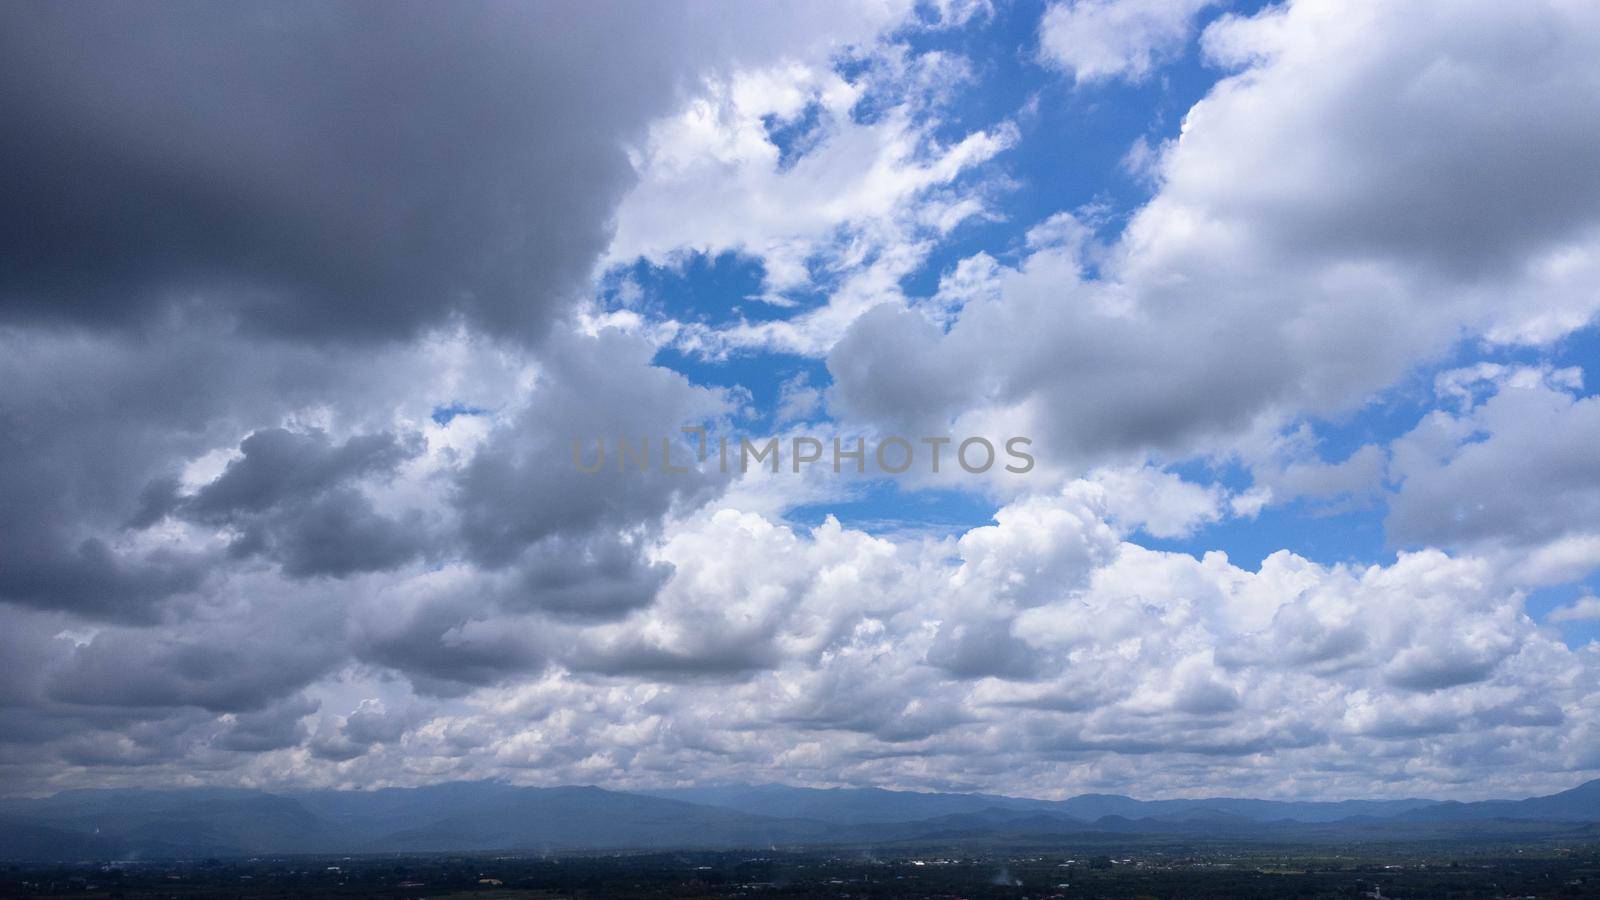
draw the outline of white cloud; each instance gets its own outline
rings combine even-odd
[[[808,374],[802,373],[785,380],[781,385],[776,418],[778,424],[808,421],[822,409],[823,394],[821,389],[812,385]]]
[[[1527,551],[1564,545],[1571,551],[1600,534],[1600,458],[1593,449],[1600,444],[1600,399],[1579,394],[1581,372],[1531,367],[1482,366],[1443,374],[1439,380],[1441,393],[1461,404],[1459,411],[1437,410],[1393,443],[1390,478],[1399,484],[1385,524],[1393,542],[1400,546],[1429,545],[1526,556]],[[1589,565],[1600,565],[1600,557],[1590,556]]]
[[[1092,474],[1089,480],[1104,490],[1110,519],[1128,530],[1141,529],[1154,538],[1185,538],[1201,526],[1221,519],[1227,493],[1217,485],[1205,486],[1184,480],[1175,474],[1147,466],[1139,469],[1102,469]]]
[[[713,81],[678,114],[658,121],[633,157],[640,180],[617,209],[617,231],[607,257],[613,265],[643,258],[668,266],[688,252],[715,254],[732,251],[760,261],[765,272],[760,300],[792,307],[791,293],[826,286],[828,303],[791,318],[709,327],[696,323],[673,329],[670,340],[689,351],[715,356],[737,349],[768,349],[814,356],[825,352],[855,317],[872,305],[901,296],[897,283],[922,263],[934,239],[986,210],[982,189],[961,180],[1015,141],[1015,129],[1005,122],[946,143],[934,138],[944,95],[968,76],[961,58],[933,51],[913,56],[900,44],[875,47],[865,73],[848,80],[825,64],[787,64],[764,70],[739,70]],[[784,156],[772,128],[790,128],[791,155]],[[857,113],[862,102],[882,108],[868,117]]]
[[[1199,559],[1120,542],[1099,486],[1083,481],[1058,494],[1021,499],[957,540],[883,540],[829,521],[808,531],[715,504],[671,524],[652,557],[673,571],[654,602],[612,622],[580,621],[482,603],[453,635],[455,675],[502,662],[528,640],[550,664],[449,697],[408,693],[393,672],[419,677],[413,661],[339,669],[342,616],[352,640],[374,626],[406,630],[430,599],[481,583],[469,570],[377,576],[358,588],[370,601],[344,607],[351,584],[286,609],[259,604],[248,628],[266,634],[315,607],[315,641],[287,660],[332,668],[299,699],[249,720],[229,741],[263,746],[230,777],[321,784],[392,784],[489,775],[547,784],[590,780],[623,787],[679,780],[836,782],[1037,792],[1040,782],[1063,794],[1118,786],[1137,765],[1145,794],[1177,793],[1203,781],[1210,790],[1300,794],[1291,784],[1309,770],[1328,773],[1324,794],[1456,794],[1470,775],[1473,794],[1560,786],[1587,759],[1583,736],[1600,724],[1600,655],[1567,646],[1526,617],[1520,594],[1499,586],[1493,562],[1432,551],[1401,555],[1392,566],[1323,566],[1281,551],[1251,572],[1212,552]],[[205,715],[167,713],[163,743],[92,744],[112,732],[80,731],[74,753],[150,754],[145,782],[233,752],[212,743]],[[16,696],[75,698],[99,658],[66,641],[42,642]],[[100,634],[125,672],[158,671],[163,648]],[[52,628],[43,613],[7,612],[15,642]],[[184,685],[144,676],[127,684],[148,703]],[[204,704],[233,704],[220,682],[191,697]],[[196,622],[186,645],[210,628]]]
[[[1261,447],[1246,446],[1240,455],[1247,460],[1258,491],[1264,492],[1265,501],[1280,504],[1299,499],[1311,500],[1330,508],[1367,507],[1377,501],[1383,491],[1389,457],[1386,449],[1375,444],[1365,444],[1340,461],[1331,463],[1323,461],[1318,454],[1316,437],[1308,426],[1303,423],[1290,433],[1274,435]]]
[[[1600,598],[1590,594],[1579,598],[1570,603],[1551,610],[1547,617],[1549,621],[1557,623],[1600,620]]]
[[[1600,301],[1583,283],[1600,227],[1600,171],[1587,160],[1600,132],[1591,110],[1600,102],[1600,22],[1591,6],[1559,3],[1391,4],[1297,0],[1248,17],[1226,16],[1205,31],[1208,53],[1241,71],[1221,81],[1187,113],[1182,131],[1155,163],[1160,188],[1087,274],[1081,245],[1044,245],[999,270],[985,296],[967,301],[946,333],[920,337],[910,314],[876,313],[858,318],[829,355],[837,411],[873,423],[951,418],[984,406],[1033,410],[1032,432],[1050,462],[1078,472],[1160,453],[1166,458],[1238,451],[1250,437],[1310,417],[1348,414],[1422,364],[1442,358],[1463,336],[1546,342],[1593,318]],[[1375,470],[1371,450],[1338,471],[1287,471],[1285,491],[1359,491]],[[885,379],[885,372],[943,372],[939,378]]]
[[[1196,16],[1216,0],[1064,0],[1051,6],[1043,16],[1039,37],[1041,53],[1049,61],[1071,72],[1080,84],[1119,78],[1137,81],[1146,77],[1159,65],[1181,54],[1193,32]]]

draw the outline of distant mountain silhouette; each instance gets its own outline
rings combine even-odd
[[[1072,836],[1088,841],[1181,835],[1273,840],[1465,838],[1477,835],[1594,834],[1600,827],[1600,779],[1555,795],[1468,803],[1423,800],[1290,802],[1231,798],[1143,801],[1117,795],[1085,795],[1057,801],[978,794],[928,793],[874,789],[814,789],[772,785],[696,788],[627,793],[591,787],[527,788],[492,782],[453,783],[413,789],[271,792],[215,789],[66,791],[48,798],[0,800],[0,859],[44,860],[322,853],[521,851],[850,845],[1000,843]]]
[[[774,784],[640,791],[644,794],[763,815],[810,819],[840,825],[903,822],[992,809],[1037,810],[1052,809],[1057,805],[1049,801],[981,794],[931,793],[870,788],[823,789],[801,788]]]
[[[1465,803],[1451,801],[1441,802],[1406,813],[1405,817],[1419,821],[1478,821],[1496,819],[1584,822],[1600,821],[1600,779],[1595,779],[1570,790],[1551,795],[1520,800],[1495,800]]]
[[[1437,801],[1414,799],[1386,801],[1297,802],[1218,798],[1187,800],[1142,801],[1120,795],[1086,794],[1059,801],[977,794],[928,793],[874,789],[815,789],[770,785],[672,789],[641,793],[755,813],[806,818],[838,824],[906,821],[992,809],[1029,810],[1055,813],[1088,823],[1109,815],[1135,819],[1149,817],[1181,817],[1196,810],[1253,821],[1329,822],[1364,815],[1385,817],[1434,805]]]

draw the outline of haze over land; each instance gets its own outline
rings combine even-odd
[[[1355,840],[1369,842],[1565,839],[1592,843],[1600,833],[1600,780],[1552,796],[1465,804],[1430,800],[1289,802],[1227,798],[1145,801],[1112,795],[1087,795],[1056,801],[986,795],[899,792],[865,789],[818,790],[772,785],[667,790],[645,794],[608,791],[593,787],[520,788],[484,781],[412,789],[270,793],[245,790],[87,790],[0,805],[0,858],[23,860],[132,859],[307,853],[439,853],[618,849],[949,846],[990,847],[1078,839],[1132,842],[1161,836],[1309,844]]]

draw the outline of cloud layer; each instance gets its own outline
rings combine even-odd
[[[1202,3],[1071,0],[1024,24],[1030,45],[985,57],[1016,11],[974,4],[723,7],[319,6],[10,7],[0,15],[1,172],[0,277],[0,792],[111,784],[390,785],[483,777],[625,786],[751,781],[1075,793],[1484,796],[1558,790],[1600,765],[1600,644],[1569,639],[1598,613],[1582,582],[1600,568],[1599,415],[1584,366],[1553,361],[1592,329],[1600,215],[1597,12],[1579,3],[1283,3],[1245,17]],[[1028,478],[909,478],[888,489],[865,478],[574,468],[572,444],[670,439],[687,460],[694,425],[726,433],[805,428],[867,434],[1031,435],[1041,464]],[[1129,135],[1142,197],[1124,210],[1027,196],[1063,175],[1048,117],[1160,88],[1165,66],[1196,52],[1211,69],[1177,132]],[[1303,509],[1369,515],[1385,544],[1359,560],[1282,549],[1236,560],[1206,542]],[[694,278],[695,266],[719,258],[753,272],[748,296]],[[1567,591],[1542,621],[1528,599],[1546,588]]]

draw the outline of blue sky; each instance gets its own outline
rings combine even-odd
[[[1149,78],[1082,85],[1065,78],[1037,53],[1037,30],[1045,3],[1001,4],[965,28],[945,29],[905,28],[900,37],[908,53],[953,53],[970,60],[976,73],[942,104],[928,136],[944,142],[1009,119],[1018,123],[1019,139],[966,178],[1001,180],[988,214],[964,222],[944,235],[898,283],[907,299],[929,299],[960,261],[981,252],[1010,263],[1026,253],[1026,233],[1059,211],[1085,211],[1097,239],[1112,243],[1135,210],[1148,201],[1158,184],[1127,164],[1136,140],[1157,146],[1176,137],[1186,111],[1232,71],[1205,60],[1192,34]],[[1148,547],[1194,554],[1221,549],[1235,564],[1256,568],[1265,556],[1283,549],[1320,563],[1389,564],[1404,545],[1385,532],[1383,494],[1357,501],[1297,500],[1256,514],[1203,524],[1181,538],[1140,537]],[[1336,416],[1301,415],[1321,462],[1338,463],[1366,444],[1385,446],[1412,429],[1434,406],[1432,383],[1438,373],[1486,361],[1509,365],[1569,367],[1593,371],[1600,360],[1600,332],[1588,326],[1541,346],[1495,345],[1469,335],[1447,352],[1419,359],[1404,377]],[[643,259],[607,270],[601,294],[616,307],[616,289],[625,278],[638,287],[658,316],[719,326],[742,320],[780,320],[827,303],[828,274],[821,270],[811,286],[786,293],[795,306],[762,303],[762,259],[729,250],[712,253],[686,249],[660,265]],[[997,503],[980,489],[925,489],[887,478],[856,487],[847,499],[794,505],[783,512],[788,521],[811,527],[830,515],[873,534],[920,530],[951,535],[989,522]],[[826,365],[804,355],[758,348],[711,359],[668,345],[657,352],[655,363],[682,373],[698,384],[749,391],[741,428],[775,430],[782,384],[799,376],[824,389],[829,381]],[[1251,485],[1250,471],[1226,455],[1170,459],[1170,470],[1191,481],[1243,491]],[[767,137],[780,153],[779,167],[791,167],[820,136],[815,104],[789,122],[770,116]],[[1529,612],[1539,617],[1584,592],[1583,584],[1543,588],[1530,599]],[[1220,15],[1250,16],[1265,3],[1205,7],[1193,20],[1194,35]],[[1558,624],[1570,646],[1600,637],[1600,624],[1578,621]],[[860,78],[865,67],[847,53],[832,66],[845,79]],[[871,121],[879,106],[870,92],[850,110],[857,121]]]

